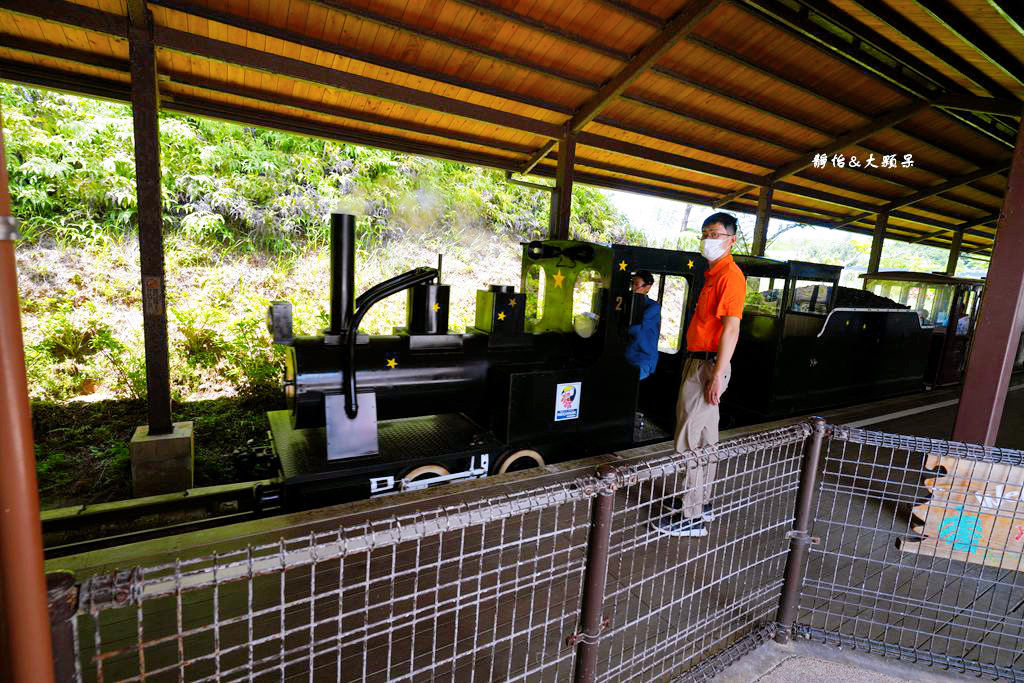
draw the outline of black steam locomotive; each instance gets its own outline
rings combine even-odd
[[[460,334],[448,334],[449,285],[442,285],[440,268],[418,268],[381,283],[354,297],[354,217],[335,213],[332,219],[330,328],[318,337],[292,337],[290,305],[281,301],[271,306],[269,326],[277,342],[288,345],[284,383],[288,409],[269,413],[272,441],[280,462],[284,507],[296,509],[403,491],[627,448],[670,438],[685,352],[685,331],[703,283],[707,263],[698,253],[619,245],[605,246],[576,241],[537,241],[523,245],[521,288],[497,284],[477,293],[475,326]],[[914,312],[888,301],[889,309],[854,310],[837,305],[838,268],[737,257],[748,278],[748,304],[734,366],[734,381],[726,395],[732,421],[752,422],[776,414],[866,396],[920,389],[923,373],[910,361],[927,355],[927,336]],[[634,303],[629,281],[637,270],[649,270],[657,277],[656,297],[662,305],[661,347],[657,372],[640,382],[638,370],[624,360]],[[359,335],[359,322],[377,301],[406,291],[407,324],[388,336]],[[880,366],[869,372],[854,369],[865,364]]]

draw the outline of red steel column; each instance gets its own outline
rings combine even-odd
[[[0,680],[8,679],[14,683],[53,682],[53,665],[35,459],[21,326],[8,179],[2,136],[2,114],[0,114],[0,602],[5,640],[0,646]]]
[[[986,285],[973,338],[953,434],[953,440],[989,445],[994,445],[999,430],[1011,373],[1024,320],[1024,239],[1024,118],[1022,118],[988,272]]]

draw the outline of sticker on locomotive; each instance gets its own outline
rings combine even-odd
[[[579,411],[582,382],[556,384],[555,396],[555,408],[554,421],[560,421],[577,419],[579,416]]]

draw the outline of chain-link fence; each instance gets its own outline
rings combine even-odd
[[[87,681],[270,680],[531,680],[662,680],[690,672],[691,678],[709,675],[773,632],[808,424],[758,434],[687,454],[650,455],[602,466],[598,475],[572,476],[558,483],[504,485],[484,480],[461,486],[458,504],[424,505],[412,512],[390,513],[389,501],[370,501],[364,522],[292,537],[283,528],[280,541],[93,576],[81,582],[76,616],[67,622],[67,678]],[[717,464],[716,483],[709,490],[706,537],[678,537],[663,533],[680,514],[675,502],[685,491],[688,471]],[[188,557],[179,546],[173,557]]]
[[[797,633],[831,643],[977,674],[1012,680],[1024,680],[1024,575],[1020,571],[1024,546],[1024,452],[835,427],[822,450],[824,455],[820,492],[814,511],[813,538],[800,600]]]

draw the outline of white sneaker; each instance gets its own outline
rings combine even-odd
[[[663,510],[668,513],[681,513],[683,509],[683,502],[681,497],[672,497],[664,500],[662,504]],[[708,504],[703,505],[701,519],[705,522],[713,522],[716,516],[712,506],[709,502]]]
[[[651,520],[650,525],[653,530],[666,535],[681,537],[702,537],[707,535],[708,531],[702,518],[685,519],[680,517],[663,517],[652,521]]]

